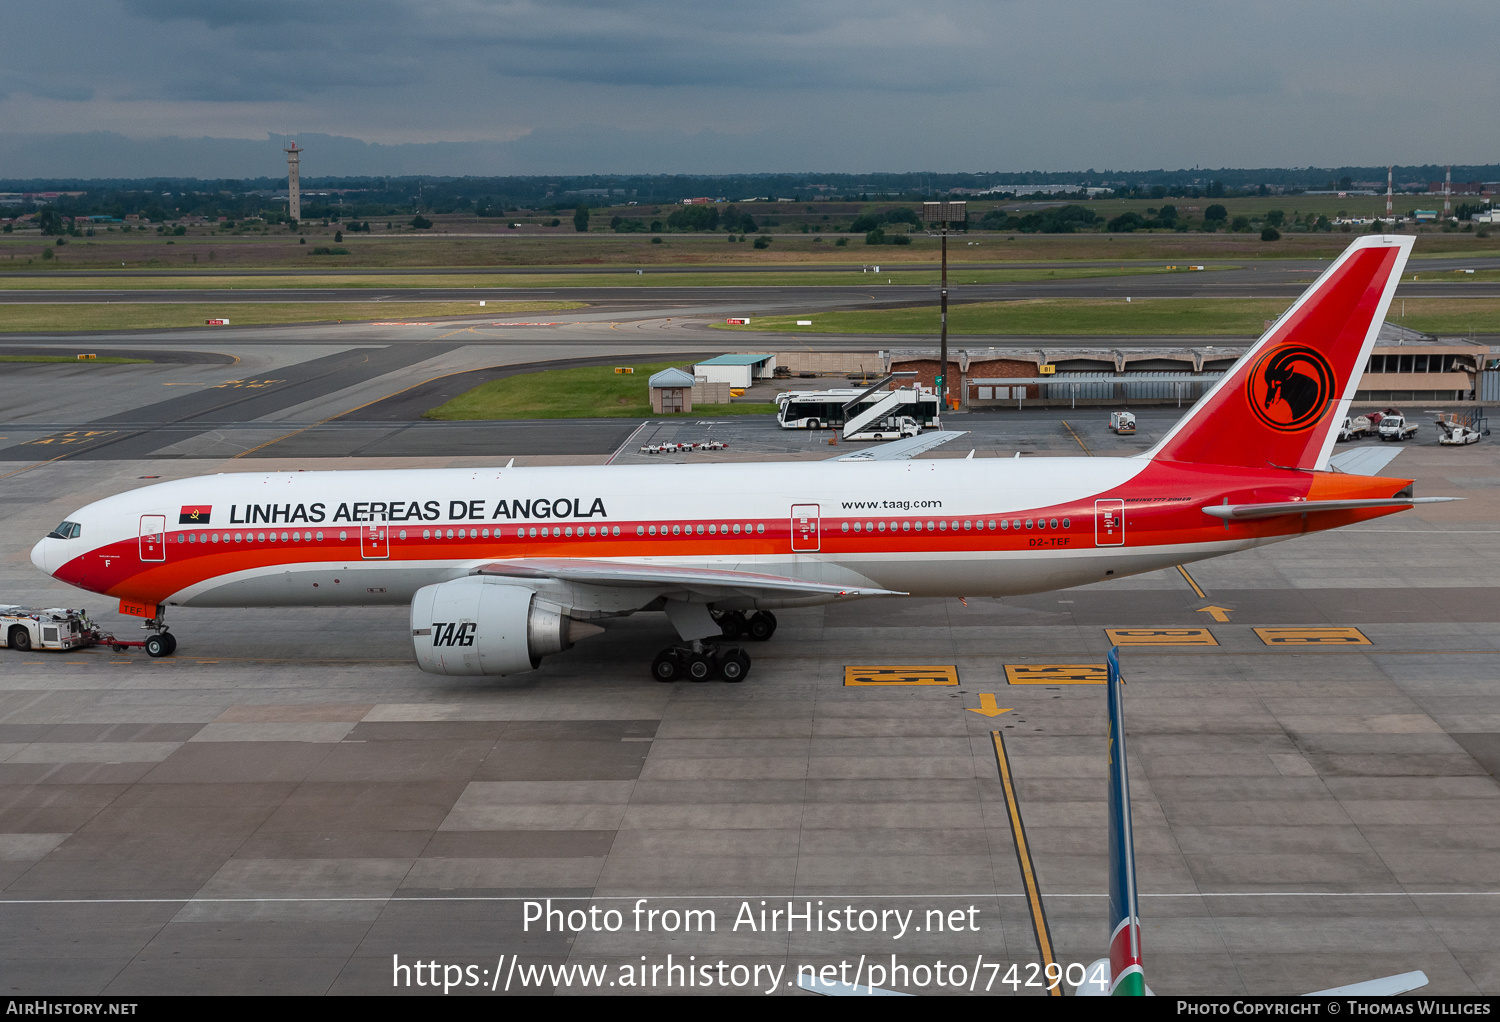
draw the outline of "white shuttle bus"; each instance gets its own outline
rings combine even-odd
[[[846,421],[844,405],[863,394],[863,389],[848,388],[817,391],[788,391],[778,395],[779,410],[776,418],[784,429],[815,429],[844,426]],[[892,408],[882,410],[912,417],[923,429],[939,423],[939,405],[935,393],[904,389],[896,391],[881,390],[868,394],[853,411],[854,418],[883,402],[891,403]]]

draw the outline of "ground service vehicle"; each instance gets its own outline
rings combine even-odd
[[[1370,435],[1373,429],[1370,419],[1366,416],[1344,417],[1338,432],[1337,440],[1341,442]]]
[[[1445,416],[1440,414],[1436,419],[1435,423],[1440,434],[1439,443],[1447,446],[1466,445],[1478,442],[1482,435],[1480,430],[1460,420],[1458,416],[1451,414]]]
[[[167,656],[174,652],[177,644],[174,636],[163,627],[143,640],[124,640],[102,632],[94,626],[83,609],[55,608],[40,609],[15,606],[0,606],[0,648],[8,647],[19,651],[40,650],[54,650],[65,651],[105,644],[117,653],[131,647],[141,647],[153,658]]]
[[[1383,441],[1404,441],[1415,436],[1418,430],[1418,424],[1407,422],[1403,415],[1398,413],[1392,414],[1387,413],[1381,418],[1378,428],[1379,437]]]
[[[1133,413],[1126,411],[1111,412],[1110,421],[1110,430],[1118,435],[1133,435],[1136,430],[1136,419]]]
[[[786,391],[777,396],[778,405],[777,420],[785,428],[818,429],[828,427],[843,427],[857,416],[875,410],[878,418],[893,414],[910,416],[920,427],[932,426],[939,422],[939,404],[935,394],[914,388],[866,393],[865,389],[843,388],[819,391]],[[858,398],[861,402],[847,416],[843,408],[848,402]]]
[[[918,436],[921,432],[921,427],[914,418],[907,416],[888,416],[878,422],[862,426],[852,433],[847,427],[843,435],[844,440],[859,441],[887,441]]]
[[[22,651],[35,650],[67,650],[85,647],[94,644],[94,630],[84,611],[61,608],[38,609],[15,606],[0,606],[0,646]]]
[[[936,431],[814,462],[231,473],[162,482],[98,500],[79,509],[31,550],[34,565],[63,582],[118,598],[157,629],[171,607],[264,607],[409,605],[411,639],[421,669],[444,675],[507,675],[529,671],[614,617],[663,610],[680,638],[652,661],[654,678],[744,677],[749,657],[721,642],[724,616],[735,614],[752,638],[774,631],[776,609],[874,597],[1012,595],[1069,587],[1182,564],[1390,515],[1433,499],[1412,496],[1412,480],[1330,471],[1329,456],[1415,238],[1371,235],[1357,239],[1151,450],[1127,458],[909,459],[957,433]]]

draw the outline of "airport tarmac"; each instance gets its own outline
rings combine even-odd
[[[512,374],[565,366],[668,360],[684,364],[722,352],[745,339],[705,328],[663,330],[641,322],[622,324],[597,319],[563,326],[514,329],[466,325],[348,330],[266,327],[206,338],[193,331],[185,338],[165,333],[88,344],[89,353],[153,359],[148,365],[11,363],[0,378],[0,462],[153,458],[340,457],[609,455],[641,424],[630,419],[451,422],[424,420],[422,414],[478,384]],[[0,353],[76,352],[75,344],[58,341],[0,346]],[[771,338],[780,350],[837,350],[839,339],[800,340]],[[867,339],[845,350],[875,351],[892,339]],[[815,443],[792,435],[787,438],[793,449]]]
[[[869,601],[785,612],[743,684],[655,684],[646,666],[672,634],[661,614],[625,618],[517,679],[456,682],[415,669],[403,610],[172,611],[178,655],[0,653],[0,973],[8,994],[429,993],[419,962],[479,993],[792,992],[799,968],[865,962],[864,980],[921,993],[1045,993],[1035,982],[1046,944],[1059,964],[1092,962],[1106,952],[1105,709],[1097,670],[1117,628],[1123,653],[1147,980],[1159,994],[1299,993],[1421,968],[1433,994],[1500,993],[1500,453],[1492,444],[1440,449],[1428,429],[1386,472],[1416,479],[1416,493],[1468,498],[1251,552],[1082,589],[1003,599]],[[50,581],[28,562],[30,545],[80,504],[154,480],[222,471],[499,463],[509,452],[454,452],[442,429],[412,430],[409,447],[351,459],[274,446],[239,457],[120,445],[118,457],[42,459],[0,450],[0,602],[87,607],[106,628],[131,628],[105,600]],[[934,456],[1131,455],[1176,421],[1176,409],[1143,409],[1136,438],[1109,435],[1102,410],[975,414],[949,424],[972,431]],[[287,431],[438,366],[462,366],[464,346],[405,355],[331,347],[283,364],[317,363],[283,399],[246,395],[240,409]],[[581,439],[580,453],[524,454],[520,463],[638,461],[645,440],[733,435],[729,453],[654,460],[829,457],[826,435],[788,434],[765,423],[683,420],[616,434],[548,423]],[[133,414],[178,373],[223,374],[223,365],[124,367],[162,375],[148,388],[95,382],[77,398],[88,419]],[[60,395],[37,376],[0,394],[37,415]],[[222,413],[182,398],[184,422]],[[1015,782],[1000,781],[997,734]],[[1029,898],[1022,861],[1036,877],[1039,901]],[[955,684],[848,684],[862,679]]]

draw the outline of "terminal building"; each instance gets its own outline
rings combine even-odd
[[[1080,407],[1131,404],[1192,404],[1249,348],[1247,344],[1168,347],[1052,346],[1032,348],[1001,347],[949,349],[948,392],[964,407]],[[1355,403],[1374,406],[1413,401],[1459,403],[1500,400],[1500,365],[1493,369],[1489,345],[1468,339],[1435,337],[1387,323],[1382,330],[1356,394]],[[884,372],[915,372],[922,386],[933,388],[939,365],[937,348],[890,349],[877,353]],[[783,365],[797,362],[795,355],[782,354]]]

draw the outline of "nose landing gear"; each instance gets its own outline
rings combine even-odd
[[[143,641],[119,639],[112,634],[95,632],[95,641],[102,645],[107,645],[117,654],[131,647],[142,647],[150,658],[160,658],[172,655],[176,651],[177,643],[175,636],[170,633],[164,622],[164,609],[160,609],[156,618],[148,618],[143,621],[142,628],[153,633]]]

